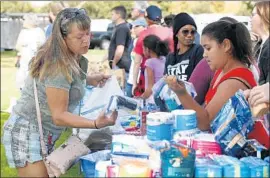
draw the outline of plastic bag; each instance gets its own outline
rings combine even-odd
[[[193,177],[194,173],[195,165],[195,150],[191,148],[189,148],[181,144],[177,144],[172,142],[170,145],[170,147],[165,149],[161,150],[161,159],[162,177]]]
[[[124,94],[119,85],[115,76],[112,76],[106,83],[102,88],[93,88],[93,89],[91,94],[86,97],[88,97],[87,99],[85,98],[82,100],[84,101],[81,107],[81,116],[85,117],[89,119],[94,120],[96,119],[101,110],[105,109],[105,107],[109,102],[112,96],[116,95],[123,96],[124,96]]]
[[[238,91],[234,96],[232,96],[222,108],[210,125],[212,131],[215,135],[215,140],[219,143],[221,147],[223,152],[228,155],[233,156],[241,157],[244,148],[247,144],[246,137],[248,133],[252,130],[253,125],[253,121],[250,109],[248,103],[245,98],[242,91]]]
[[[104,151],[100,151],[83,156],[80,158],[81,162],[81,169],[85,176],[86,177],[94,177],[95,175],[96,163],[99,161],[105,161],[109,160],[111,156],[110,155],[110,150],[102,150]]]
[[[112,76],[106,83],[102,88],[96,88],[89,86],[88,85],[85,89],[85,95],[81,101],[81,105],[77,107],[75,112],[77,113],[81,113],[81,116],[91,120],[95,120],[98,116],[102,110],[104,110],[110,99],[112,95],[118,95],[122,96],[124,95],[122,90],[121,89],[115,76]],[[106,148],[109,148],[112,140],[112,136],[113,132],[115,126],[112,126],[104,128],[98,129],[79,129],[79,133],[78,135],[90,149],[95,150],[102,150]],[[77,134],[77,129],[73,129],[73,134]]]
[[[113,135],[111,150],[111,153],[119,155],[120,154],[127,154],[142,155],[149,156],[149,152],[151,151],[151,148],[150,148],[145,140],[140,139],[137,137],[133,135]]]
[[[164,79],[165,78],[161,78],[153,87],[153,94],[156,105],[157,105],[160,107],[160,111],[172,111],[178,109],[184,109],[180,101],[175,93],[169,88]],[[194,84],[185,81],[179,80],[180,81],[184,83],[187,91],[193,98],[195,98],[197,94],[193,85]]]

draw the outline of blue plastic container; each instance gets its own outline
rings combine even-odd
[[[247,165],[250,169],[250,176],[253,177],[269,177],[269,163],[266,162],[256,157],[248,156],[250,157],[245,157],[239,160],[242,162]]]
[[[147,139],[151,141],[155,141],[168,140],[168,141],[172,140],[173,136],[174,126],[174,119],[172,114],[171,113],[159,112],[154,112],[156,113],[151,113],[147,115]]]
[[[249,167],[244,164],[240,163],[240,164],[231,165],[227,165],[223,166],[223,176],[226,177],[241,177],[246,178],[250,177],[250,171]]]
[[[245,164],[241,162],[241,161],[234,157],[223,155],[213,155],[211,156],[212,160],[213,160],[223,168],[223,177],[250,177],[250,171],[249,167]]]
[[[211,159],[207,158],[198,158],[196,159],[195,168],[195,178],[200,177],[205,177],[203,178],[212,177],[222,177],[222,166],[220,166],[216,164]]]
[[[196,112],[193,110],[175,110],[171,112],[174,115],[175,119],[175,130],[178,131],[184,131],[193,130],[197,128],[197,123]]]

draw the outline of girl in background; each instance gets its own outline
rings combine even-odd
[[[144,55],[147,59],[145,64],[146,68],[145,81],[145,91],[141,96],[141,98],[146,100],[146,103],[154,103],[152,92],[153,85],[160,79],[163,77],[163,74],[165,66],[166,57],[165,57],[169,52],[169,48],[167,43],[163,41],[158,37],[154,35],[148,35],[143,41],[143,49]]]

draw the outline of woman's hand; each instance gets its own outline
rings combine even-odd
[[[147,90],[138,98],[147,99],[151,96],[152,93],[152,90],[148,88],[149,89],[145,89]]]
[[[108,79],[112,76],[111,75],[99,74],[93,74],[95,75],[88,76],[88,84],[97,87],[95,86],[103,87]]]
[[[188,94],[184,83],[180,81],[177,81],[177,80],[176,76],[165,76],[165,81],[168,85],[170,89],[172,89],[175,93],[179,95]]]
[[[110,117],[108,117],[105,115],[105,111],[103,111],[98,117],[95,121],[95,123],[97,128],[101,128],[114,125],[118,116],[118,112],[116,111],[113,112]]]
[[[246,95],[248,96],[248,100],[251,106],[254,107],[252,106],[257,106],[258,104],[265,103],[269,104],[269,82],[265,84],[260,86],[257,86],[252,89],[251,89],[249,93],[245,91]]]

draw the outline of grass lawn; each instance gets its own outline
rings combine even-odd
[[[8,119],[9,115],[8,113],[4,112],[9,106],[11,97],[19,98],[20,94],[18,90],[15,85],[16,67],[15,69],[16,57],[16,52],[12,51],[3,51],[5,52],[1,52],[1,139],[2,137],[3,131],[2,129],[5,122]],[[16,169],[12,169],[8,167],[7,161],[6,159],[4,147],[1,142],[1,177],[17,177],[17,173]],[[78,164],[74,166],[64,175],[60,177],[83,177],[82,173],[79,176],[79,166]],[[56,145],[58,146],[66,140],[67,138],[71,133],[71,129],[66,130],[68,131],[63,132],[60,138],[57,142]],[[86,56],[92,56],[90,55],[99,56],[103,56],[106,52],[107,51],[99,50],[89,50],[89,54]]]

